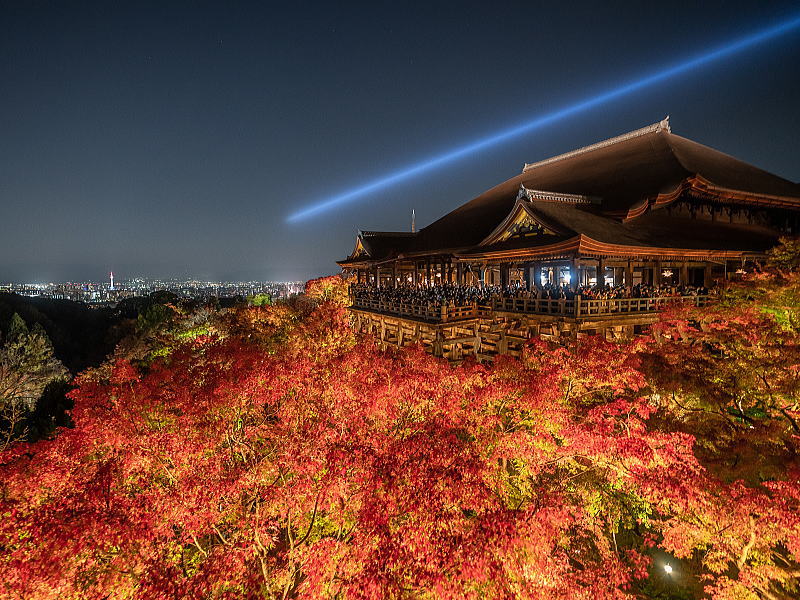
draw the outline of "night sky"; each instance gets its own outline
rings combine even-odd
[[[338,271],[334,261],[351,253],[357,229],[408,230],[413,207],[420,227],[520,171],[522,165],[659,121],[669,113],[673,132],[721,150],[794,181],[800,181],[800,31],[548,127],[305,221],[287,224],[288,215],[376,177],[697,54],[736,37],[800,13],[800,3],[708,2],[697,3],[603,2],[579,3],[428,2],[308,3],[53,2],[0,0],[0,281],[102,280],[111,269],[118,279],[137,276],[195,276],[218,279],[301,279]]]

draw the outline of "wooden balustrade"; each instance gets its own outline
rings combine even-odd
[[[576,300],[572,299],[527,298],[497,298],[492,300],[491,306],[493,310],[505,312],[518,312],[532,314],[573,315],[575,312]]]
[[[674,296],[646,298],[588,299],[579,298],[576,307],[576,316],[612,315],[648,312],[654,312],[676,304],[688,304],[696,306],[706,306],[709,301],[709,296]]]
[[[423,319],[433,321],[448,322],[488,316],[493,312],[508,312],[579,317],[596,316],[608,316],[654,312],[674,304],[690,304],[696,306],[706,306],[710,300],[709,296],[678,296],[642,298],[588,299],[577,296],[573,299],[525,298],[493,298],[488,306],[474,303],[462,306],[456,306],[448,304],[395,302],[376,298],[354,297],[352,301],[353,308],[360,308],[377,312]]]

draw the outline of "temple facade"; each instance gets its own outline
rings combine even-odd
[[[432,286],[444,284],[523,289],[532,292],[530,300],[542,299],[536,290],[556,286],[577,291],[588,286],[615,288],[686,286],[711,288],[752,268],[783,235],[796,235],[800,229],[800,185],[764,171],[721,152],[672,133],[667,118],[659,123],[542,161],[524,165],[522,172],[466,203],[417,232],[359,231],[352,254],[337,263],[359,284],[380,288]],[[550,314],[552,306],[529,304],[528,314]],[[563,306],[564,314],[580,319],[579,295],[569,310]],[[364,308],[373,312],[392,312],[373,306]],[[643,312],[656,310],[658,302]]]

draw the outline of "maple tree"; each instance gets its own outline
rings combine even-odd
[[[589,336],[563,346],[532,339],[521,360],[498,358],[492,366],[469,361],[456,368],[415,348],[379,351],[369,337],[356,337],[349,325],[345,281],[337,277],[309,282],[304,300],[201,314],[171,308],[171,316],[100,368],[81,374],[72,393],[74,426],[48,441],[11,446],[0,455],[0,594],[17,598],[609,598],[642,597],[786,598],[796,594],[800,545],[800,487],[798,475],[796,279],[791,268],[779,275],[763,273],[727,293],[714,309],[675,308],[649,334],[620,344]]]

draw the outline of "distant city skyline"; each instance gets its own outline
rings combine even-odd
[[[102,279],[83,279],[41,280],[0,280],[0,286],[12,284],[17,285],[78,284],[91,284],[96,285],[107,284],[111,287],[129,284],[133,282],[182,282],[215,283],[303,283],[303,280],[240,279],[214,279],[186,276],[159,277],[137,276],[130,276],[122,279],[115,277],[116,284],[111,283],[110,278]]]
[[[491,148],[441,170],[379,190],[360,201],[295,224],[285,218],[318,199],[330,197],[368,181],[550,111],[797,15],[798,3],[711,0],[688,7],[668,3],[643,5],[632,0],[544,5],[526,2],[421,3],[298,3],[101,2],[41,3],[12,0],[0,4],[0,199],[0,281],[57,281],[99,279],[105,276],[195,277],[207,280],[302,280],[338,272],[334,261],[350,253],[357,228],[409,231],[414,209],[417,229],[519,172],[525,164],[639,128],[670,115],[673,131],[793,181],[800,180],[796,145],[800,130],[800,35],[790,34],[736,56]]]
[[[9,293],[32,297],[41,297],[59,300],[69,300],[94,304],[114,304],[127,298],[146,296],[156,291],[169,291],[180,297],[202,300],[213,298],[248,297],[267,294],[274,298],[284,298],[300,292],[304,289],[304,283],[300,281],[209,281],[173,278],[163,279],[138,277],[117,281],[114,285],[110,280],[102,281],[19,282],[0,282],[0,293]]]

